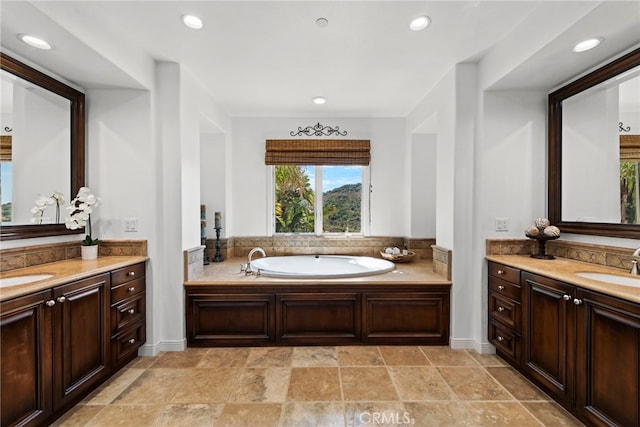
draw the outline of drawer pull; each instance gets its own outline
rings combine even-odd
[[[133,292],[135,291],[135,287],[129,287],[128,290],[129,292]]]
[[[505,273],[506,272],[502,270],[498,270],[497,273],[499,275],[504,275]]]
[[[572,297],[570,295],[566,294],[562,296],[563,300],[568,301],[572,299]]]
[[[134,344],[136,340],[133,338],[132,338],[128,340],[129,345],[130,344]]]
[[[135,276],[135,272],[133,271],[129,271],[131,272],[127,272],[127,276],[131,277]]]
[[[580,299],[577,298],[573,300],[573,302],[576,306],[579,305],[580,305],[584,302]]]
[[[65,296],[61,296],[57,298],[57,301],[60,303],[64,303],[66,301],[66,297]]]
[[[135,312],[135,310],[133,309],[129,309],[126,311],[130,314],[134,314]]]
[[[498,289],[501,291],[505,290],[505,286],[504,285],[500,285],[499,284]]]
[[[497,340],[500,342],[504,341],[504,337],[500,336],[499,337],[498,335]]]
[[[50,307],[54,306],[56,302],[54,301],[56,300],[47,300],[45,304],[49,307]]]
[[[504,307],[500,306],[497,308],[498,313],[499,312],[503,312],[505,309]]]

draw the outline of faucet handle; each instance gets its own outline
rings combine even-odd
[[[240,266],[240,272],[246,272],[247,270],[247,268],[248,264],[246,263],[241,263]]]
[[[638,270],[638,262],[636,259],[632,259],[631,262],[632,266],[630,272],[630,274],[635,275],[639,275],[640,273]]]

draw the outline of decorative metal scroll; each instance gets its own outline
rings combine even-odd
[[[10,127],[6,126],[5,128],[4,126],[4,131],[8,133],[12,132],[13,129]]]
[[[312,126],[307,126],[306,128],[298,127],[298,132],[292,131],[290,133],[291,136],[329,136],[335,134],[339,136],[346,136],[348,131],[340,131],[339,125],[334,128],[329,126],[323,126],[318,122],[317,124]]]
[[[619,122],[619,132],[629,132],[631,131],[631,127],[630,126],[624,127],[624,126],[623,122]]]

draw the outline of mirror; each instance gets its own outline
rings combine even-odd
[[[2,223],[0,227],[0,239],[5,240],[83,233],[83,230],[68,231],[64,225],[65,207],[84,184],[85,160],[84,152],[85,144],[84,94],[69,86],[30,67],[0,52],[2,103],[0,158],[0,198],[2,202]],[[65,204],[60,207],[59,219],[55,203],[48,201],[40,211],[32,212],[38,198],[42,196],[49,198],[57,193],[62,194]]]
[[[549,95],[549,173],[548,178],[549,200],[549,219],[564,232],[640,239],[640,48],[629,53],[559,89]]]

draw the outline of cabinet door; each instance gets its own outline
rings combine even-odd
[[[585,290],[578,290],[577,297],[580,303],[577,315],[578,346],[577,357],[577,407],[584,417],[594,425],[640,426],[640,305],[634,304]]]
[[[52,414],[51,377],[52,373],[51,358],[52,339],[51,316],[52,309],[45,303],[51,300],[51,291],[47,290],[5,302],[0,305],[0,357],[1,367],[0,388],[1,408],[1,426],[16,425],[40,425]]]
[[[359,342],[361,330],[360,294],[356,293],[284,293],[276,295],[276,338],[279,343],[285,344],[334,345]]]
[[[523,304],[523,340],[524,348],[522,358],[522,367],[525,372],[558,400],[567,403],[572,404],[573,383],[574,379],[573,374],[575,355],[575,306],[573,302],[575,291],[575,287],[571,285],[533,274],[522,272]]]
[[[56,409],[72,403],[88,390],[103,381],[109,374],[109,334],[110,326],[109,317],[110,309],[109,304],[110,274],[105,274],[53,288],[53,296],[56,301],[54,316],[54,405]]]

